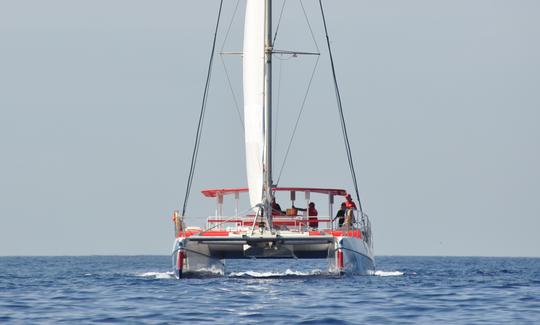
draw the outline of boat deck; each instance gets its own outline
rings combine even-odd
[[[203,240],[199,238],[219,238],[223,237],[230,238],[246,238],[248,237],[253,240],[257,238],[267,238],[264,236],[259,236],[257,231],[250,235],[250,230],[246,229],[242,230],[208,230],[188,228],[185,232],[180,232],[178,237],[189,238],[192,240]],[[278,231],[277,237],[281,237],[285,238],[293,236],[310,237],[316,236],[329,237],[327,236],[336,237],[341,237],[343,236],[361,238],[362,236],[361,231],[357,229],[349,230],[337,230],[326,229],[322,230],[311,230],[303,232],[291,231]],[[270,238],[276,238],[275,236]]]

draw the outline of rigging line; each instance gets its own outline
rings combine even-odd
[[[283,162],[281,166],[279,174],[277,179],[276,186],[278,186],[279,182],[287,160],[291,147],[293,140],[297,130],[302,113],[305,107],[305,103],[306,103],[310,88],[311,88],[312,82],[314,78],[317,67],[319,62],[320,56],[317,56],[317,60],[316,61],[311,75],[310,80],[303,99],[302,104],[297,117],[291,138],[287,147],[286,153],[284,157]]]
[[[239,119],[242,129],[246,128],[244,127],[244,121],[241,113],[240,110],[238,102],[232,83],[230,79],[230,75],[226,66],[226,64],[224,60],[223,55],[220,55],[220,57],[225,73],[228,84],[233,100]]]
[[[234,11],[228,26],[221,48],[220,52],[223,52],[223,50],[228,39],[231,29],[233,23],[237,13],[239,5],[240,0],[237,0]]]
[[[317,51],[318,52],[320,52],[319,47],[315,38],[313,30],[309,21],[309,19],[305,10],[302,0],[300,0],[300,4],[305,18],[308,26]]]
[[[272,41],[272,45],[274,45],[277,37],[278,32],[282,18],[284,10],[287,0],[284,0],[283,3],[280,14],[277,25],[276,26],[276,30]]]
[[[272,164],[274,164],[276,154],[275,156],[278,140],[278,133],[279,127],[278,129],[279,122],[280,100],[281,94],[282,64],[282,60],[279,60],[279,64],[278,83],[277,95],[276,112],[275,123],[273,135],[274,139],[273,152],[272,157],[273,161]]]
[[[325,33],[326,41],[328,49],[334,83],[334,87],[340,119],[348,161],[351,174],[359,206],[359,210],[363,216],[363,211],[359,193],[355,170],[347,131],[346,126],[342,105],[334,64],[330,43],[326,21],[322,3],[322,0],[319,0],[319,3],[321,11]]]
[[[291,59],[295,58],[294,54],[284,53],[278,53],[274,52],[274,54],[280,54],[280,56],[276,56],[276,60],[277,59],[281,61],[287,61]],[[282,57],[286,55],[286,56],[288,57],[284,58]]]
[[[212,68],[216,45],[217,35],[219,28],[220,21],[223,4],[223,0],[220,0],[220,4],[218,14],[214,35],[211,53],[208,66],[208,70],[203,96],[195,140],[191,161],[190,170],[187,182],[185,195],[183,205],[182,212],[182,216],[185,216],[188,201],[193,180],[194,173],[198,154],[204,119],[209,90]]]
[[[231,93],[237,114],[238,114],[239,119],[242,129],[244,129],[244,123],[242,115],[240,111],[238,101],[231,81],[229,72],[227,68],[223,54],[220,55],[220,60],[222,64],[226,77],[229,89]],[[224,53],[224,48],[230,34],[231,29],[238,11],[240,0],[237,0],[235,5],[234,10],[228,25],[223,42],[221,47],[220,52]]]

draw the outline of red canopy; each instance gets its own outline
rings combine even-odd
[[[279,188],[274,188],[273,191],[289,191],[308,192],[324,194],[330,194],[340,196],[345,196],[347,193],[347,191],[342,189],[318,188],[312,188],[290,187],[281,187]],[[209,197],[215,197],[219,194],[223,195],[227,195],[236,193],[247,192],[249,188],[225,188],[221,189],[207,189],[201,191],[204,196]]]

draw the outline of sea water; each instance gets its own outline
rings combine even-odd
[[[377,272],[370,276],[337,276],[326,273],[325,260],[228,260],[225,276],[195,276],[180,280],[173,279],[170,256],[82,256],[78,257],[0,257],[0,323],[62,323],[75,324],[94,323],[161,324],[174,323],[199,324],[496,324],[540,324],[540,258],[430,257],[377,257]]]

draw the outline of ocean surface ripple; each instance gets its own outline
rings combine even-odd
[[[532,324],[540,324],[540,258],[436,257],[377,257],[377,273],[371,276],[337,276],[326,273],[326,261],[312,260],[228,260],[225,276],[194,276],[180,280],[174,279],[168,256],[79,256],[75,257],[0,257],[0,323],[102,323],[157,324],[178,323],[261,324]]]

